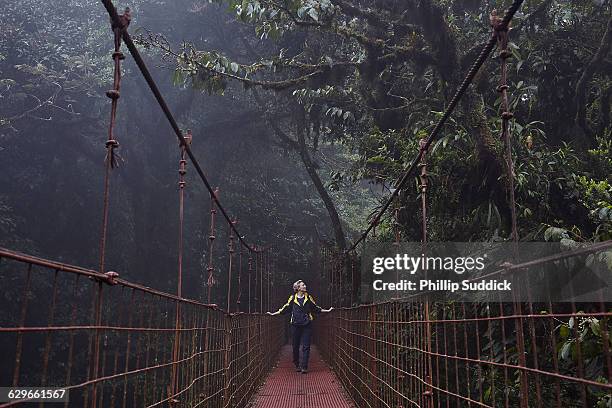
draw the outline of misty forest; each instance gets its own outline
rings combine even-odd
[[[605,251],[598,257],[612,269],[612,211],[612,4],[607,0],[123,0],[3,0],[0,15],[0,386],[73,386],[70,406],[170,406],[243,407],[248,405],[285,342],[284,321],[260,314],[284,304],[295,280],[303,278],[321,306],[338,308],[321,318],[312,340],[356,408],[421,406],[612,407],[611,298],[590,304],[516,303],[433,304],[427,300],[366,305],[360,270],[364,244],[407,242],[557,242],[570,251],[596,244]],[[260,371],[253,377],[239,368],[253,364]],[[138,57],[151,75],[144,76]],[[42,328],[75,326],[74,330]],[[105,326],[132,327],[124,331]]]

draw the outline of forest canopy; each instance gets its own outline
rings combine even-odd
[[[292,257],[301,257],[299,231],[310,225],[342,251],[364,229],[448,104],[455,90],[491,33],[490,15],[509,6],[510,1],[392,1],[306,0],[140,1],[116,3],[118,10],[131,6],[133,19],[129,29],[153,67],[180,125],[194,130],[194,146],[214,183],[225,186],[220,193],[252,240],[273,240]],[[3,34],[0,40],[0,152],[4,169],[0,197],[0,233],[2,245],[58,254],[77,261],[95,259],[99,208],[101,173],[108,102],[104,95],[112,79],[112,32],[102,6],[95,0],[57,2],[51,14],[40,0],[10,0],[0,12]],[[513,20],[510,32],[509,87],[518,223],[520,240],[600,241],[611,238],[612,212],[610,113],[611,19],[609,1],[526,0]],[[504,240],[510,235],[510,210],[501,136],[498,51],[482,68],[429,153],[428,230],[431,241]],[[174,211],[177,149],[151,99],[132,61],[126,60],[119,110],[120,173],[115,198],[114,231],[119,232],[111,249],[126,269],[146,274],[144,261],[131,259],[123,248],[161,258],[170,266],[174,223],[149,222]],[[420,239],[419,178],[414,178],[377,228],[377,240]],[[205,237],[207,196],[201,189],[190,193],[193,236]],[[192,276],[199,276],[205,258],[201,243],[195,239],[188,244],[194,261]],[[65,249],[65,237],[78,237],[72,250]],[[142,244],[148,236],[156,236],[151,246]],[[92,225],[89,231],[74,230],[79,225]],[[52,222],[31,223],[35,217]]]
[[[443,110],[491,31],[490,14],[508,6],[511,2],[447,1],[380,1],[375,2],[323,1],[221,1],[244,26],[254,28],[254,34],[243,34],[236,49],[224,52],[193,40],[174,44],[162,35],[151,33],[142,40],[160,51],[167,61],[175,62],[174,83],[222,95],[228,86],[241,84],[244,91],[261,108],[278,143],[298,153],[316,185],[316,154],[324,144],[339,144],[356,156],[347,171],[330,170],[332,189],[337,183],[371,180],[386,188],[396,180]],[[516,174],[521,236],[543,239],[545,231],[564,231],[580,240],[610,239],[610,47],[612,23],[607,2],[587,1],[580,2],[526,1],[511,26],[510,99],[515,118],[511,127]],[[482,68],[441,140],[431,150],[431,185],[432,225],[430,231],[434,240],[474,240],[508,236],[509,214],[500,133],[499,66],[493,58]],[[418,237],[418,224],[414,225],[416,189],[412,189],[403,196],[396,225],[409,240]],[[318,188],[335,227],[337,246],[344,248],[344,234],[323,188]]]

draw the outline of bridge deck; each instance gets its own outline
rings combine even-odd
[[[338,380],[321,358],[315,346],[311,348],[309,371],[306,375],[296,372],[291,358],[291,346],[285,346],[281,351],[279,361],[266,380],[251,404],[251,408],[353,408],[353,405]]]

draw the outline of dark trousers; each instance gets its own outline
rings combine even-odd
[[[310,350],[310,346],[312,333],[312,323],[307,324],[302,326],[298,325],[292,325],[293,333],[292,346],[293,344],[293,361],[295,365],[304,369],[308,369],[308,363]],[[299,354],[300,344],[302,344],[302,359],[300,362]]]

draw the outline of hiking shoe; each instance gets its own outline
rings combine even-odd
[[[296,372],[300,372],[303,370],[298,366],[296,366]]]
[[[304,374],[308,373],[308,370],[304,368],[302,368],[301,371],[302,374]]]

